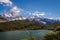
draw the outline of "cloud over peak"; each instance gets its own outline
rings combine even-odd
[[[14,6],[9,10],[12,11],[13,11],[15,15],[21,15],[24,10],[23,9],[16,6]]]
[[[11,11],[19,13],[20,11],[20,9],[16,6],[14,6],[11,10]]]
[[[32,14],[35,16],[39,16],[38,17],[46,15],[45,14],[45,12],[42,12],[36,11]]]

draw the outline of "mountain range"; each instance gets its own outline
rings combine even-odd
[[[41,17],[35,16],[34,17],[30,17],[30,20],[28,17],[28,20],[33,21],[41,22],[46,25],[48,25],[58,22],[60,22],[60,20],[56,19],[58,20],[54,19],[51,19],[43,17],[39,16]]]
[[[43,17],[40,16],[40,17],[37,16],[29,17],[25,19],[22,18],[24,17],[20,16],[16,16],[8,17],[0,16],[0,22],[5,22],[12,21],[19,20],[23,19],[21,20],[26,20],[31,21],[43,23],[45,25],[49,25],[56,22],[60,22],[60,20],[51,19]]]

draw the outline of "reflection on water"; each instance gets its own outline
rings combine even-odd
[[[18,31],[14,31],[4,32],[0,32],[0,40],[22,40],[20,39],[26,38],[32,36],[43,38],[44,34],[45,34],[51,31],[52,30],[22,30]]]

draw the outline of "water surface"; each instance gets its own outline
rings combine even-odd
[[[0,40],[20,40],[24,38],[31,37],[31,36],[36,37],[43,38],[44,35],[51,31],[52,30],[22,30],[18,31],[14,31],[4,32],[0,32]]]

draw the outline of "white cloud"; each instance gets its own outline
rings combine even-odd
[[[12,4],[14,3],[10,0],[0,0],[0,4],[4,5],[5,6],[13,6],[11,7],[12,9],[11,10],[17,13],[18,13],[23,9],[21,9],[16,6]]]
[[[13,2],[9,0],[0,0],[0,4],[2,4],[4,6],[10,6],[11,7],[10,11],[13,11],[14,15],[19,15],[20,12],[23,11],[20,7],[19,9],[16,5],[13,5]]]
[[[23,9],[16,7],[18,6],[13,6],[10,11],[14,11],[13,12],[15,16],[19,16],[23,10]]]
[[[45,12],[42,12],[36,11],[32,14],[35,16],[39,16],[38,17],[46,15],[45,14]]]
[[[1,5],[2,4],[5,3],[7,7],[8,6],[12,6],[12,2],[9,0],[0,0]]]
[[[11,11],[19,13],[20,11],[20,9],[16,6],[14,6],[11,10]]]
[[[38,15],[44,16],[45,14],[45,12],[42,12]]]
[[[53,17],[50,17],[46,16],[45,18],[53,19]]]
[[[13,11],[13,12],[15,16],[19,15],[19,14],[21,10],[16,6],[12,7],[13,8],[9,11]]]

